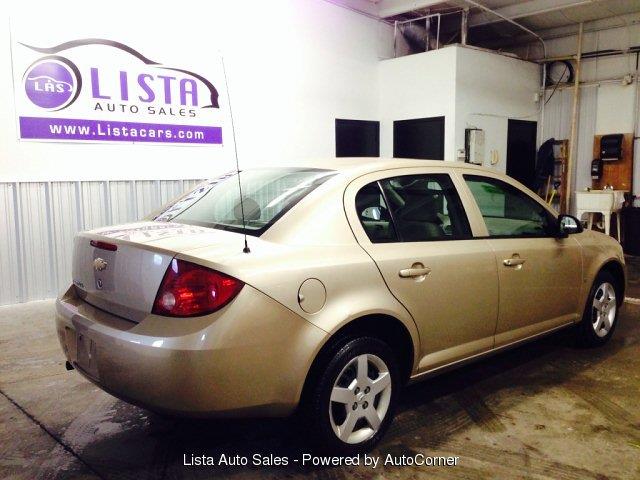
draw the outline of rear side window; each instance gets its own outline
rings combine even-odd
[[[474,197],[481,212],[490,236],[495,237],[530,237],[551,236],[553,232],[551,214],[541,205],[524,192],[513,186],[500,180],[488,177],[469,175],[464,175],[465,180]]]
[[[391,241],[412,242],[463,239],[472,237],[468,221],[458,194],[449,176],[445,174],[433,174],[431,175],[417,175],[393,177],[365,186],[358,194],[356,201],[358,205],[358,197],[364,199],[367,192],[381,191],[380,211],[375,210],[375,215],[379,217],[376,221],[382,223],[388,235],[383,239],[375,235],[372,221],[364,218],[365,209],[360,208],[368,204],[362,201],[358,208],[358,212],[364,228],[372,242]]]

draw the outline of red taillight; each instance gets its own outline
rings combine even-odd
[[[244,285],[242,281],[202,266],[181,260],[173,259],[166,272],[157,294],[153,308],[152,313],[159,315],[177,317],[188,317],[209,314],[223,307],[237,295]]]
[[[90,245],[96,248],[111,251],[117,251],[117,245],[101,241],[91,240]]]

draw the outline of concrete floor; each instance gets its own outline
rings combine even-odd
[[[304,451],[289,420],[239,421],[190,421],[165,419],[121,402],[98,389],[74,372],[67,372],[53,327],[51,300],[0,308],[0,479],[137,478],[296,478],[311,475],[318,478],[418,478],[428,474],[429,478],[640,479],[640,304],[626,303],[619,317],[619,325],[612,341],[600,350],[582,350],[571,347],[564,332],[407,388],[395,422],[375,455],[401,454],[454,455],[461,457],[457,467],[314,467],[184,467],[183,455],[251,454],[258,452],[299,458]],[[640,259],[631,259],[629,296],[640,298]]]

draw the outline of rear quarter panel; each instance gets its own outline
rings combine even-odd
[[[415,355],[419,353],[419,338],[415,322],[409,313],[390,293],[375,263],[356,241],[345,215],[343,200],[347,179],[335,178],[312,192],[281,218],[259,238],[248,236],[248,242],[251,252],[245,255],[239,247],[236,254],[227,255],[221,260],[215,247],[206,247],[179,254],[178,258],[199,263],[224,272],[237,278],[259,290],[314,325],[331,334],[355,319],[371,314],[383,314],[393,316],[404,324],[412,338]],[[324,286],[327,295],[323,306],[317,313],[307,313],[301,307],[298,297],[300,287],[306,279],[318,279]]]

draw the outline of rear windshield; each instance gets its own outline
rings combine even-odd
[[[332,170],[292,168],[265,168],[241,171],[240,178],[242,189],[243,201],[241,206],[237,172],[233,172],[202,184],[191,192],[174,203],[168,205],[154,220],[172,222],[228,230],[259,236],[300,200],[334,174]]]

